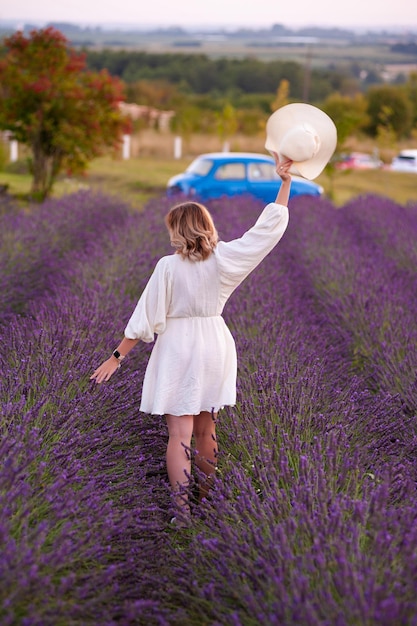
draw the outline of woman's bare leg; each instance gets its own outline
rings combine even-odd
[[[189,485],[189,477],[191,474],[191,456],[190,451],[193,428],[193,415],[176,416],[172,415],[166,415],[169,437],[166,454],[166,461],[169,480],[173,491],[178,492],[176,499],[176,503],[183,509],[185,513],[189,513],[188,498],[185,488]]]
[[[196,450],[195,462],[197,466],[207,477],[205,481],[200,483],[199,493],[200,501],[207,496],[211,486],[211,480],[214,475],[216,470],[218,449],[216,438],[216,423],[217,413],[212,413],[207,411],[203,411],[199,414],[194,416],[194,430],[193,428],[195,448]]]

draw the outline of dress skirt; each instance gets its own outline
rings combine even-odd
[[[156,415],[170,414],[175,415],[195,415],[203,411],[217,411],[225,405],[234,405],[236,401],[237,360],[235,342],[222,316],[167,318],[165,330],[157,338],[148,363],[144,379],[140,411]]]

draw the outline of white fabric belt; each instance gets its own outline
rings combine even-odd
[[[174,319],[206,319],[223,317],[220,315],[212,315],[208,316],[167,316],[167,320]]]

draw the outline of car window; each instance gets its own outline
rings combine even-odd
[[[200,159],[192,162],[189,166],[186,171],[193,174],[202,176],[206,176],[212,168],[213,162],[208,159]]]
[[[257,163],[250,163],[248,167],[248,178],[253,181],[257,180],[261,181],[274,180],[278,177],[277,176],[274,165],[269,163],[264,163],[261,162]]]
[[[244,163],[235,162],[231,163],[226,163],[218,167],[214,177],[219,180],[244,180],[246,176]]]
[[[397,158],[398,161],[401,161],[409,163],[413,163],[417,161],[417,158],[413,156],[403,155],[399,155]]]

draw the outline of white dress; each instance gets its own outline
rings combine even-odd
[[[237,287],[275,246],[285,232],[288,222],[288,208],[271,202],[264,208],[255,225],[240,238],[229,242],[220,241],[208,259],[203,261],[193,261],[176,254],[163,257],[158,262],[125,329],[126,338],[152,342],[157,337],[145,372],[140,410],[155,415],[170,414],[174,415],[197,414],[201,411],[217,411],[225,405],[234,405],[236,400],[237,357],[234,340],[222,317],[222,311],[227,300]]]

